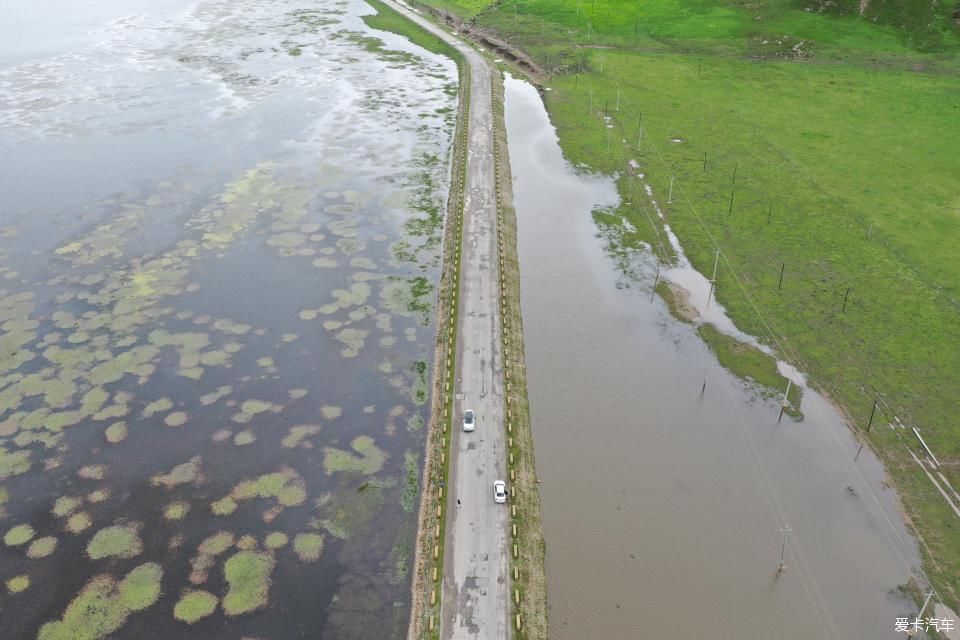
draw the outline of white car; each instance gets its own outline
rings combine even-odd
[[[504,481],[499,480],[494,482],[494,501],[497,503],[505,503],[507,498]]]
[[[469,409],[464,412],[463,417],[463,430],[466,432],[470,432],[474,431],[475,427],[475,418],[474,411]]]

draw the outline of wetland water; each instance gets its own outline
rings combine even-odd
[[[3,638],[310,638],[379,640],[405,637],[420,458],[434,331],[432,322],[457,84],[455,64],[362,23],[371,8],[361,1],[251,0],[99,4],[96,12],[64,2],[14,3],[5,8],[0,42],[0,608]]]
[[[691,326],[672,319],[660,297],[650,300],[655,263],[643,248],[631,250],[620,241],[621,226],[595,224],[590,212],[618,202],[611,179],[579,175],[565,162],[537,91],[523,81],[506,80],[506,118],[517,214],[527,371],[545,538],[550,636],[553,640],[633,640],[658,637],[727,639],[896,638],[895,618],[916,611],[895,589],[919,563],[916,546],[898,515],[893,493],[884,487],[882,465],[865,451],[853,466],[857,445],[839,417],[823,399],[806,390],[801,407],[806,419],[777,423],[778,405],[722,369]],[[788,526],[785,573],[777,575],[783,528]]]

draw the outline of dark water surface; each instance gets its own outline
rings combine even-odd
[[[420,449],[433,335],[432,315],[456,90],[455,66],[396,37],[369,29],[358,17],[371,11],[362,1],[253,0],[71,3],[13,1],[0,12],[0,567],[0,635],[4,638],[399,638],[405,635]]]
[[[882,465],[865,450],[853,464],[857,444],[834,410],[818,394],[806,391],[801,405],[805,420],[777,422],[778,404],[722,369],[691,326],[674,320],[651,290],[656,262],[644,247],[630,249],[621,240],[627,221],[596,224],[590,212],[618,203],[611,179],[577,174],[564,160],[539,96],[530,85],[510,78],[506,83],[506,116],[517,213],[527,371],[545,537],[550,636],[554,640],[676,638],[728,640],[836,638],[861,639],[896,638],[895,618],[916,611],[896,590],[919,564],[916,546],[897,513],[894,494],[885,486]],[[778,574],[783,529],[787,529],[784,573]]]

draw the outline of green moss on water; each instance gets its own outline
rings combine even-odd
[[[419,491],[419,476],[418,455],[409,450],[404,453],[406,475],[405,490],[401,497],[401,505],[404,511],[411,512],[414,508]]]
[[[215,515],[222,516],[230,515],[236,511],[238,503],[228,496],[216,501],[211,504],[211,510]]]
[[[91,559],[96,560],[108,557],[131,558],[141,554],[143,546],[139,536],[139,525],[133,524],[126,524],[107,527],[98,531],[89,542],[87,548],[87,554]]]
[[[334,500],[331,495],[327,500],[319,501],[317,505],[321,512],[321,516],[310,522],[313,526],[324,529],[336,538],[343,539],[350,539],[359,531],[363,530],[375,516],[384,503],[384,488],[391,483],[375,480],[371,480],[363,484],[363,491],[341,492]]]
[[[217,606],[218,598],[208,592],[201,590],[187,590],[181,596],[174,608],[174,617],[178,620],[191,624],[195,623],[199,620],[212,614]]]
[[[234,444],[240,446],[244,446],[249,445],[256,441],[257,439],[255,432],[249,430],[245,430],[236,434],[234,437]]]
[[[322,535],[314,533],[298,533],[294,538],[293,546],[295,552],[300,559],[305,562],[314,562],[320,558],[323,549],[324,539]]]
[[[50,536],[46,536],[33,541],[27,550],[27,556],[32,559],[39,559],[44,558],[52,554],[55,550],[58,542],[56,537]]]
[[[345,471],[358,472],[370,475],[379,472],[388,456],[384,451],[376,447],[373,439],[368,436],[359,436],[351,442],[351,447],[358,455],[332,447],[325,447],[324,468],[327,474]]]
[[[30,578],[26,575],[18,575],[6,581],[5,583],[9,593],[14,594],[20,593],[26,590],[31,584]]]
[[[345,358],[355,357],[363,347],[365,338],[370,331],[353,328],[346,328],[336,333],[334,338],[346,346],[339,353]]]
[[[286,448],[294,448],[299,446],[304,443],[305,439],[320,432],[321,427],[317,425],[297,425],[290,428],[287,435],[281,441],[281,445]]]
[[[229,586],[222,605],[226,615],[234,616],[258,609],[267,604],[270,584],[270,577],[275,564],[272,554],[253,551],[240,551],[227,559],[224,565],[224,577]]]
[[[35,533],[34,529],[28,524],[20,524],[8,530],[4,537],[4,543],[8,546],[19,546],[24,544],[29,541],[34,537]]]
[[[123,626],[130,614],[147,608],[154,604],[160,595],[160,587],[163,571],[158,563],[146,563],[133,569],[119,583],[110,575],[98,575],[91,579],[68,606],[61,620],[43,624],[36,640],[102,640]]]
[[[181,520],[188,514],[191,505],[185,501],[176,501],[167,505],[164,509],[164,518],[168,520],[175,521]]]
[[[30,456],[30,451],[16,451],[10,452],[0,443],[0,480],[26,473],[31,468]]]
[[[281,471],[262,475],[253,480],[245,480],[236,485],[228,498],[238,501],[260,498],[274,498],[282,507],[300,506],[306,499],[306,486],[301,476],[291,469],[286,468]]]
[[[193,482],[199,479],[201,471],[201,456],[196,456],[189,461],[173,468],[170,473],[154,475],[151,479],[151,484],[171,488],[178,485]]]
[[[173,401],[169,398],[161,398],[151,402],[143,409],[142,416],[145,418],[149,418],[156,414],[168,411],[173,408]]]
[[[60,517],[64,517],[70,514],[80,507],[83,503],[83,499],[78,497],[68,496],[61,496],[55,500],[52,511],[55,516]]]
[[[342,415],[342,408],[337,406],[325,405],[321,407],[320,412],[324,419],[332,421]]]
[[[428,397],[428,390],[427,369],[426,362],[422,360],[417,360],[410,366],[414,377],[411,387],[411,398],[413,402],[419,405],[424,404]]]
[[[282,532],[272,532],[265,537],[264,545],[269,549],[276,549],[281,548],[288,543],[288,536]]]
[[[187,421],[188,417],[186,412],[178,411],[169,414],[165,417],[164,422],[167,426],[174,427],[179,427],[184,425]]]
[[[116,444],[125,440],[128,435],[128,429],[125,422],[118,422],[109,426],[105,431],[105,437],[107,441],[112,444]]]
[[[235,542],[235,536],[231,533],[224,530],[210,536],[200,543],[198,551],[201,555],[216,556],[221,554],[228,550]]]
[[[228,385],[219,387],[216,391],[201,396],[200,399],[201,403],[206,406],[212,405],[224,397],[232,393],[232,387]]]
[[[92,522],[91,518],[87,512],[79,512],[69,517],[66,524],[67,531],[74,534],[79,534],[83,532],[91,526]]]

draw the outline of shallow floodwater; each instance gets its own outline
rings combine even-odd
[[[529,84],[510,78],[506,84],[506,115],[519,231],[522,301],[529,391],[545,537],[550,637],[554,640],[667,638],[716,639],[896,638],[895,618],[916,611],[895,589],[906,582],[919,562],[916,547],[897,512],[893,494],[883,486],[883,466],[864,450],[854,464],[857,444],[830,405],[808,390],[801,402],[805,420],[777,422],[778,406],[721,368],[691,326],[672,319],[659,297],[650,298],[656,263],[647,252],[619,246],[617,225],[597,226],[590,212],[618,202],[611,179],[577,174],[563,159],[539,96]],[[784,528],[786,572],[778,573]]]
[[[141,638],[405,638],[420,459],[433,342],[432,305],[438,270],[457,82],[453,61],[423,51],[397,36],[372,30],[359,17],[373,11],[363,1],[224,0],[100,3],[93,9],[72,3],[15,1],[2,8],[0,55],[0,616],[3,638]]]

